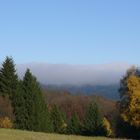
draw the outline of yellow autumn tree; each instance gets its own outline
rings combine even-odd
[[[125,87],[122,93],[123,93],[121,99],[120,106],[121,116],[125,122],[127,122],[131,125],[136,127],[140,127],[140,77],[134,74],[129,76],[128,76],[125,82]]]

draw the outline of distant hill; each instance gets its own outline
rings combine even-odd
[[[45,93],[44,96],[49,106],[50,107],[54,105],[56,105],[60,107],[66,114],[68,118],[70,118],[72,114],[72,112],[76,112],[80,119],[81,120],[83,120],[85,112],[86,109],[88,104],[92,101],[94,101],[98,104],[100,108],[102,113],[110,120],[112,120],[118,113],[116,104],[117,102],[113,100],[108,99],[100,96],[94,95],[90,95],[76,94],[72,94],[67,91],[60,90],[56,89],[57,90],[51,89],[47,89],[43,92]]]
[[[119,85],[115,84],[117,85],[85,85],[81,86],[69,85],[60,85],[62,86],[58,85],[60,86],[56,85],[42,85],[43,89],[54,90],[61,90],[70,92],[72,94],[76,94],[91,95],[95,95],[102,96],[106,98],[115,100],[119,100],[119,92],[118,94]]]

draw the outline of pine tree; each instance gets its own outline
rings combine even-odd
[[[48,110],[41,90],[39,84],[36,79],[31,73],[29,69],[27,69],[27,70],[24,77],[23,82],[23,93],[25,105],[24,104],[24,109],[26,113],[24,117],[25,121],[25,127],[27,130],[42,131],[50,132],[51,130],[51,126]]]
[[[80,121],[76,113],[73,113],[71,118],[68,124],[68,129],[67,127],[68,134],[80,134],[80,125],[81,127]]]
[[[14,98],[13,99],[13,109],[15,117],[14,126],[15,128],[20,129],[24,129],[22,130],[26,129],[26,123],[27,113],[27,109],[25,108],[26,104],[26,100],[23,98],[25,97],[23,89],[23,85],[22,81],[19,81],[17,89],[17,91]]]
[[[103,131],[103,119],[98,107],[97,103],[93,102],[91,102],[88,107],[85,115],[84,126],[84,131],[85,135],[92,135],[96,136],[98,135],[102,135]]]
[[[51,110],[51,118],[53,126],[53,131],[56,133],[65,133],[66,131],[67,126],[66,121],[65,115],[64,112],[62,112],[60,108],[55,105],[54,105]]]
[[[4,62],[3,61],[2,67],[0,71],[0,94],[4,96],[9,96],[11,100],[14,96],[14,95],[16,92],[18,80],[18,76],[17,76],[14,62],[12,58],[8,57],[7,56]]]
[[[21,111],[17,109],[19,108],[19,101],[21,104],[21,101],[23,100],[19,99],[19,95],[18,92],[20,92],[19,89],[18,83],[19,85],[18,77],[16,73],[15,65],[13,59],[9,57],[6,57],[5,61],[3,62],[2,67],[0,70],[0,95],[5,96],[3,97],[8,97],[11,101],[12,106],[13,110],[13,111],[15,118],[17,118],[18,110],[19,112]]]

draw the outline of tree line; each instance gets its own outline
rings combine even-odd
[[[35,76],[32,75],[31,70],[27,69],[24,76],[22,80],[18,77],[13,59],[9,57],[6,57],[5,61],[4,61],[0,70],[0,95],[4,97],[8,97],[10,100],[12,105],[14,117],[13,122],[13,127],[17,129],[29,130],[43,132],[51,132],[69,134],[74,134],[93,135],[107,135],[107,131],[105,128],[104,123],[104,119],[99,109],[97,103],[93,102],[89,105],[86,112],[84,121],[80,122],[79,118],[76,112],[73,112],[73,113],[70,119],[67,119],[66,116],[65,112],[61,110],[62,109],[55,105],[52,107],[50,109],[45,101],[44,96],[39,83],[38,82]]]
[[[136,138],[140,138],[140,78],[140,69],[135,67],[130,68],[120,82],[120,87],[119,91],[120,95],[120,99],[116,105],[119,111],[118,115],[115,116],[111,121],[101,113],[100,108],[95,101],[90,102],[86,109],[83,120],[81,121],[75,110],[72,114],[70,118],[66,118],[66,113],[60,107],[56,105],[50,106],[46,103],[45,98],[39,83],[36,78],[28,68],[22,80],[18,77],[14,62],[11,57],[6,57],[5,61],[2,64],[0,71],[0,94],[3,98],[7,98],[11,101],[12,109],[14,116],[12,119],[13,124],[13,128],[41,132],[57,133],[64,134],[71,134],[93,136],[110,136],[121,137]]]

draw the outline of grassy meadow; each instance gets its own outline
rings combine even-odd
[[[101,137],[89,137],[77,136],[67,135],[51,134],[41,133],[35,132],[23,131],[19,130],[7,129],[0,129],[0,140],[112,140],[112,139]],[[116,140],[120,140],[122,139],[118,139]]]

